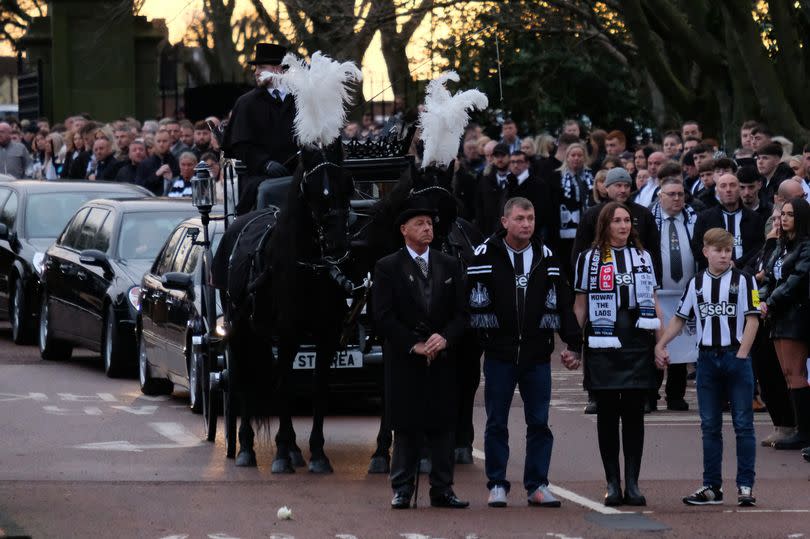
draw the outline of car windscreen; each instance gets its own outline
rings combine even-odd
[[[29,195],[25,211],[25,235],[29,238],[55,238],[59,236],[66,224],[81,205],[90,200],[100,198],[112,198],[133,197],[133,192],[112,193],[108,192],[60,192],[58,193],[41,193]]]
[[[167,212],[147,212],[127,213],[123,217],[119,233],[118,250],[117,258],[125,260],[136,259],[144,259],[153,260],[169,236],[180,222],[190,217],[193,212]]]

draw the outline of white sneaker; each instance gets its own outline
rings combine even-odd
[[[498,485],[491,487],[488,499],[488,505],[491,507],[506,507],[507,503],[507,493],[504,487]]]
[[[549,507],[561,507],[561,502],[554,497],[549,488],[548,485],[539,485],[528,497],[528,504],[532,506]]]

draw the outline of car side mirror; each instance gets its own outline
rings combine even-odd
[[[94,249],[88,249],[81,252],[79,258],[80,263],[100,267],[107,271],[111,270],[108,257],[104,252]]]
[[[7,225],[3,223],[0,223],[0,239],[5,240],[9,240],[9,230]]]
[[[161,281],[162,285],[167,289],[172,290],[187,291],[192,289],[194,281],[191,274],[180,272],[167,272],[162,276]]]

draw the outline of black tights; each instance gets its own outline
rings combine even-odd
[[[608,480],[619,472],[619,452],[620,448],[619,431],[619,422],[621,418],[621,436],[626,466],[625,474],[632,473],[627,470],[628,459],[636,463],[636,468],[640,468],[644,439],[644,405],[648,391],[640,389],[628,389],[626,390],[594,390],[593,394],[597,404],[597,428],[600,453]],[[634,471],[634,476],[639,471]]]

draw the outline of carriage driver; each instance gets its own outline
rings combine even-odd
[[[386,407],[390,414],[394,437],[390,477],[394,494],[391,505],[394,509],[408,509],[412,496],[423,443],[432,459],[430,478],[430,504],[435,507],[464,508],[470,504],[459,499],[452,490],[454,465],[454,429],[457,413],[457,365],[456,348],[466,325],[465,294],[460,265],[456,259],[429,247],[433,237],[433,218],[436,212],[426,203],[412,197],[396,221],[405,243],[402,249],[378,261],[375,268],[372,301],[374,322],[384,340],[385,384]]]
[[[294,98],[285,87],[273,78],[261,83],[260,78],[264,73],[279,73],[283,71],[282,60],[287,51],[286,47],[270,43],[260,43],[256,46],[254,59],[248,63],[254,66],[257,87],[243,95],[236,102],[225,130],[224,147],[227,155],[241,160],[247,167],[247,175],[239,181],[239,200],[236,210],[238,215],[250,212],[256,205],[260,208],[278,200],[276,190],[286,194],[288,182],[279,179],[291,176],[297,164],[296,156],[298,149],[294,136],[293,129],[296,107]]]

